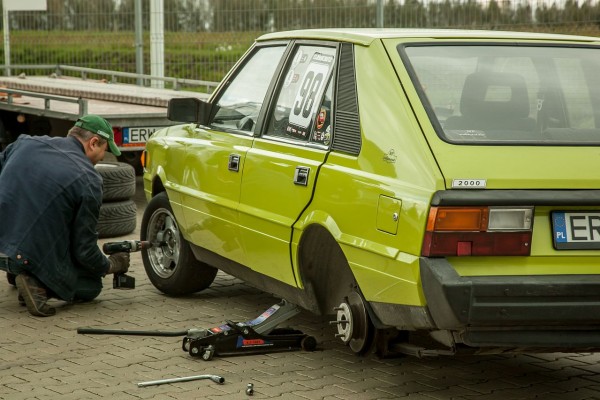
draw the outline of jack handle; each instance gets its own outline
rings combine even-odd
[[[114,330],[108,329],[86,328],[78,328],[77,331],[78,334],[85,334],[108,335],[122,335],[145,336],[163,336],[167,337],[184,336],[188,334],[188,330],[182,331],[146,331],[142,330],[138,331],[134,330]]]

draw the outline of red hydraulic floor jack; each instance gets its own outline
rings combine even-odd
[[[317,344],[316,339],[298,330],[290,328],[277,328],[280,324],[298,314],[301,310],[295,305],[284,300],[270,307],[255,319],[244,322],[235,322],[227,320],[224,324],[209,329],[195,328],[183,331],[168,332],[160,331],[146,331],[114,330],[90,328],[78,328],[77,333],[82,334],[104,334],[150,336],[184,336],[182,343],[182,349],[194,357],[200,357],[206,361],[210,360],[215,356],[253,354],[298,350],[315,351]]]

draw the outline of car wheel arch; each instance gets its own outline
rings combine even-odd
[[[344,296],[356,287],[356,281],[343,251],[331,232],[321,225],[315,224],[304,231],[299,244],[298,255],[298,267],[299,277],[304,287],[305,296],[315,297],[309,302],[317,305],[319,314],[326,315],[334,313],[333,308],[339,305]]]
[[[152,182],[151,189],[153,198],[155,196],[162,192],[163,192],[167,191],[163,183],[163,180],[160,175],[157,174],[153,179]]]

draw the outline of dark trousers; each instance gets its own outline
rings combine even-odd
[[[92,275],[84,271],[78,271],[78,277],[74,295],[74,301],[90,301],[96,298],[100,293],[102,289],[102,282],[100,278]],[[10,258],[0,254],[0,270],[4,270],[8,274],[17,275],[21,273],[30,273],[17,264]],[[60,298],[52,291],[52,289],[44,285],[48,293],[48,297]]]

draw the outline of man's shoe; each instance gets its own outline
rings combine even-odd
[[[36,316],[45,317],[55,315],[55,309],[46,304],[48,300],[47,291],[37,279],[30,275],[22,273],[16,276],[16,284],[19,294],[22,296],[28,310],[32,315]]]
[[[25,300],[24,300],[23,296],[20,295],[22,294],[18,294],[18,302],[20,306],[26,306]]]

